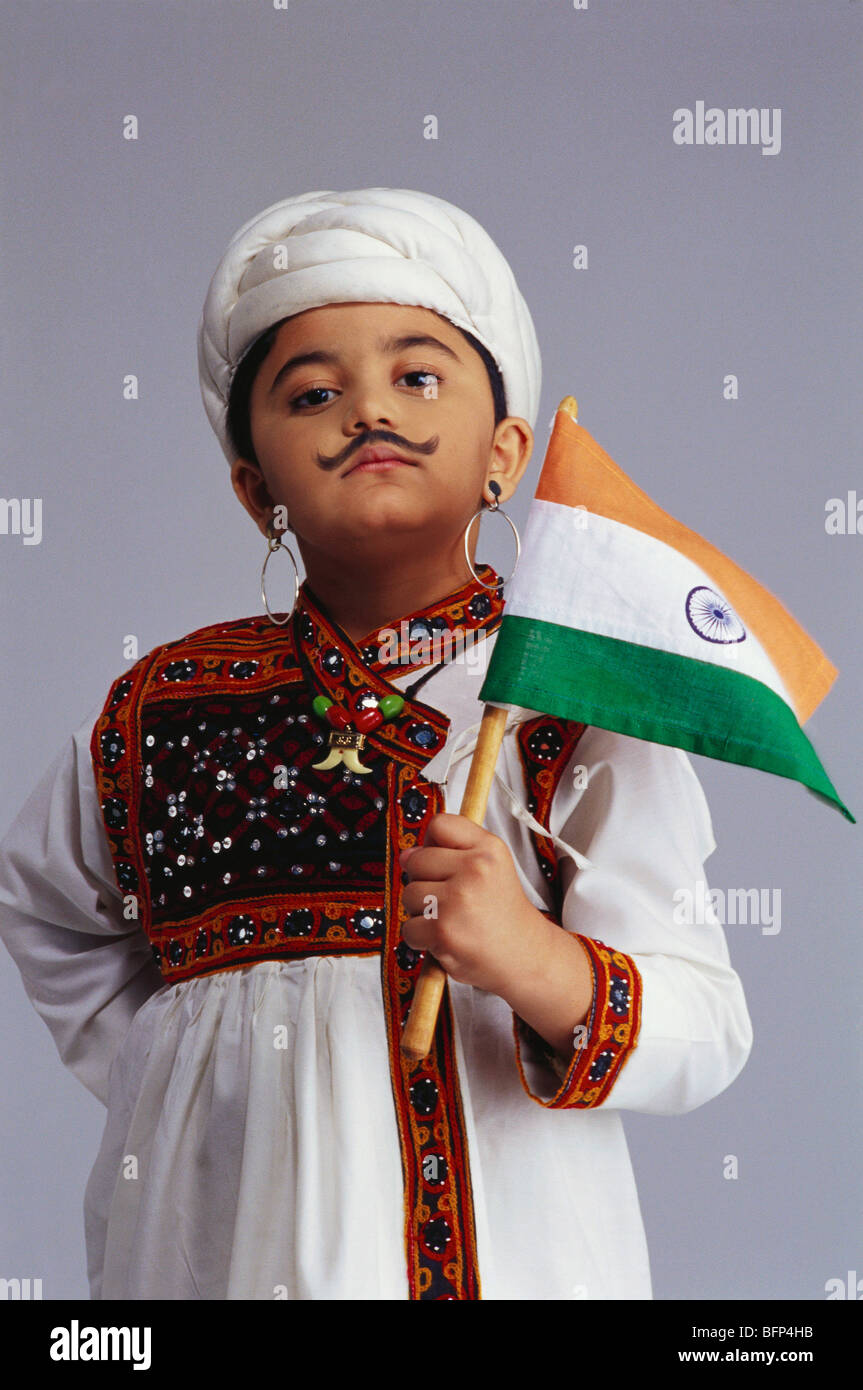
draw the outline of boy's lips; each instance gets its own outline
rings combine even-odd
[[[409,458],[391,446],[385,445],[376,445],[367,447],[359,451],[354,461],[343,476],[347,476],[351,473],[361,469],[371,471],[377,471],[400,464],[404,464],[416,466],[416,461]]]

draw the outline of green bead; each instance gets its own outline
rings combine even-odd
[[[322,718],[326,716],[326,712],[332,706],[333,701],[327,697],[322,695],[317,695],[313,701],[313,709],[316,715]]]
[[[397,694],[388,694],[380,699],[378,703],[378,707],[384,718],[389,719],[398,716],[404,708],[404,698]]]

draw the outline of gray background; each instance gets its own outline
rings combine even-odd
[[[534,316],[545,364],[533,462],[510,513],[524,520],[558,399],[576,394],[582,423],[653,498],[724,551],[780,597],[841,670],[836,687],[806,728],[845,802],[861,816],[859,603],[863,535],[826,536],[825,501],[863,483],[860,465],[861,4],[854,0],[591,1],[585,13],[566,0],[400,0],[397,4],[291,0],[285,13],[266,0],[53,3],[6,7],[2,21],[2,495],[43,498],[42,545],[2,535],[2,833],[57,750],[124,668],[122,636],[137,633],[140,653],[204,624],[260,611],[261,537],[237,502],[198,396],[194,333],[209,279],[230,235],[255,212],[290,193],[381,186],[416,188],[448,198],[479,218],[509,259]],[[728,924],[725,935],[746,990],[756,1036],[752,1058],[730,1090],[685,1117],[624,1116],[648,1234],[656,1298],[824,1299],[826,1281],[863,1268],[860,1213],[860,832],[794,783],[694,756],[712,811],[718,849],[707,865],[710,886],[782,889],[782,932]],[[0,964],[4,1154],[0,1276],[42,1277],[44,1297],[86,1297],[81,1201],[102,1128],[104,1109],[64,1070],[7,954]],[[673,144],[672,111],[706,105],[782,108],[782,151]],[[140,376],[140,401],[124,403],[120,386],[127,371]],[[509,570],[509,550],[482,544],[479,555]],[[739,374],[740,401],[722,400],[725,373]],[[589,271],[571,269],[573,244],[588,244]],[[120,138],[125,113],[139,116],[138,142]],[[439,116],[439,140],[423,140],[423,116]],[[739,1179],[722,1178],[724,1155],[738,1155]]]

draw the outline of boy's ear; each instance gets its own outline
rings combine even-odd
[[[507,417],[496,427],[487,477],[487,481],[494,479],[501,488],[499,500],[502,504],[514,494],[527,466],[532,453],[534,438],[533,432],[527,421],[520,417]]]
[[[234,461],[231,470],[231,480],[234,491],[240,501],[255,522],[262,534],[265,534],[266,526],[275,505],[267,487],[263,474],[257,464],[249,460],[239,458]]]

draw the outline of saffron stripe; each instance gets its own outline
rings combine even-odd
[[[822,651],[779,600],[716,547],[663,510],[628,477],[583,427],[579,425],[564,411],[558,410],[535,496],[569,510],[579,506],[660,540],[703,569],[764,647],[789,691],[800,723],[804,723],[827,694],[838,673]],[[512,596],[521,591],[518,576],[513,583]]]

